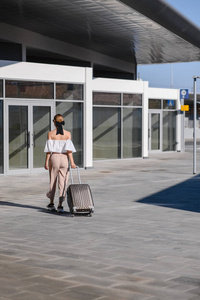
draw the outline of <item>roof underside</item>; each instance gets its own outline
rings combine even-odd
[[[122,1],[112,0],[27,0],[1,0],[0,5],[0,12],[1,22],[7,23],[19,27],[59,40],[79,46],[132,63],[136,60],[137,64],[145,64],[196,61],[200,59],[200,30],[191,23],[171,7],[163,1],[159,0],[150,1],[148,0],[124,0]]]

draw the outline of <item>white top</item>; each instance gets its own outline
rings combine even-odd
[[[44,150],[44,152],[49,152],[66,153],[68,151],[76,152],[76,150],[71,140],[69,139],[65,140],[47,140],[46,143]]]

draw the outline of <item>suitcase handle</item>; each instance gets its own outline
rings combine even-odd
[[[78,174],[79,184],[81,184],[80,171],[78,166],[76,166],[77,174]],[[72,169],[70,165],[69,169],[70,173],[71,182],[73,185],[73,180]]]

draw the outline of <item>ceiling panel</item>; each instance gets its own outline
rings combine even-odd
[[[158,0],[153,1],[143,0],[138,1],[134,0],[128,1],[104,0],[24,0],[0,0],[0,13],[1,21],[36,32],[55,39],[70,43],[120,59],[125,61],[132,62],[135,55],[137,63],[142,64],[160,63],[184,61],[192,61],[200,59],[200,50],[198,45],[193,37],[193,31],[200,36],[200,32],[190,23],[185,31],[188,35],[189,43],[186,35],[181,34],[181,29],[185,28],[185,20],[180,15],[176,15],[178,23],[174,25],[174,33],[170,32],[171,28],[165,19],[174,16],[174,12],[164,1]],[[148,11],[148,5],[151,5]]]

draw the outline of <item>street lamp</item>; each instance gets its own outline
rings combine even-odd
[[[195,76],[193,77],[194,81],[194,110],[193,121],[194,119],[193,124],[193,174],[196,174],[196,126],[197,110],[197,104],[196,87],[196,82],[199,77],[200,79],[200,76]]]

